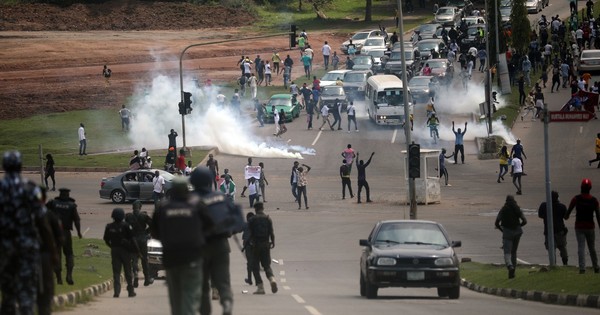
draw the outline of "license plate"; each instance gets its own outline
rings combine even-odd
[[[386,119],[386,123],[390,124],[394,124],[399,123],[399,120],[397,119]]]
[[[422,271],[418,272],[418,271],[416,272],[407,272],[407,280],[411,281],[415,281],[424,280],[424,272]]]

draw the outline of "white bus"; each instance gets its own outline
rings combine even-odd
[[[365,98],[367,105],[367,109],[370,119],[379,125],[402,125],[405,120],[404,105],[404,91],[402,81],[396,75],[374,75],[367,80],[367,84],[365,92]],[[408,90],[409,114],[413,112],[412,98]]]

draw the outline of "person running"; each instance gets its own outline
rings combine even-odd
[[[451,186],[448,182],[449,176],[447,170],[445,166],[445,159],[454,157],[454,154],[447,156],[445,155],[447,151],[446,150],[445,148],[442,148],[441,152],[438,158],[439,158],[439,173],[440,178],[443,176],[445,180],[445,186]]]
[[[455,160],[454,164],[457,164],[458,160],[458,154],[460,151],[461,157],[461,161],[463,165],[464,163],[464,145],[463,141],[464,136],[467,131],[467,122],[465,122],[464,132],[463,130],[462,133],[460,128],[458,128],[456,132],[455,129],[455,125],[453,120],[452,125],[452,130],[455,135],[455,143],[454,156]]]
[[[279,132],[275,135],[278,137],[279,137],[286,132],[287,132],[287,127],[285,126],[286,118],[287,120],[286,115],[283,109],[281,109],[279,113],[279,122],[278,120],[279,128]]]
[[[517,143],[511,148],[510,156],[515,156],[521,160],[521,167],[523,168],[524,165],[523,160],[523,159],[527,159],[526,155],[524,151],[523,146],[520,139],[517,139]],[[526,175],[524,172],[523,175]]]
[[[598,133],[595,142],[595,148],[596,158],[588,161],[589,166],[593,165],[591,164],[597,161],[600,161],[600,133]],[[599,162],[597,168],[600,168],[600,162]]]
[[[522,189],[521,178],[523,173],[522,164],[523,166],[521,159],[519,158],[515,155],[513,155],[512,162],[511,161],[512,168],[513,184],[517,189],[516,195],[521,195],[522,193]]]
[[[48,153],[46,156],[45,161],[46,159],[46,164],[44,170],[45,174],[44,179],[46,187],[47,188],[52,191],[55,191],[55,169],[54,167],[55,163],[52,154]],[[51,179],[53,184],[52,189],[49,189],[48,180],[49,176]]]
[[[375,153],[373,151],[366,163],[362,160],[359,161],[359,154],[357,151],[356,156],[356,163],[358,175],[358,184],[357,203],[361,203],[361,196],[362,188],[365,187],[366,197],[366,202],[369,203],[373,201],[370,198],[370,188],[368,183],[366,179],[366,169],[370,164],[373,157]]]
[[[334,129],[331,123],[329,118],[330,114],[329,113],[329,109],[327,105],[323,105],[321,109],[321,115],[323,119],[323,122],[319,130],[323,130],[322,129],[325,124],[328,124],[331,130],[333,131]]]
[[[522,226],[526,225],[527,221],[521,209],[512,195],[507,195],[505,204],[498,213],[494,226],[502,232],[502,247],[505,261],[508,271],[508,278],[511,279],[515,277],[515,270],[517,263],[517,251],[520,239],[523,233]]]
[[[350,133],[351,122],[354,122],[355,130],[357,132],[359,131],[357,127],[356,116],[356,110],[352,100],[347,109],[348,130],[348,133]]]
[[[498,154],[499,159],[499,163],[500,169],[497,181],[498,183],[502,182],[499,180],[504,180],[504,175],[509,172],[508,171],[508,167],[510,156],[507,150],[507,146],[503,146]]]
[[[309,208],[307,200],[306,188],[307,184],[307,175],[311,168],[307,165],[306,164],[302,164],[302,166],[298,167],[297,171],[298,175],[297,189],[297,193],[298,209],[301,209],[302,205],[302,197],[303,195],[305,205],[305,209],[309,209]]]
[[[554,246],[558,249],[564,266],[568,265],[567,237],[566,236],[568,231],[564,222],[564,217],[567,211],[567,207],[559,201],[559,194],[555,191],[551,191],[552,206]],[[544,243],[547,250],[548,248],[548,229],[547,210],[546,201],[540,204],[538,211],[538,217],[543,219],[544,225],[544,233],[545,241]]]

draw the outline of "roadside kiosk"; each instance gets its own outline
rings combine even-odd
[[[415,178],[415,186],[416,200],[418,204],[424,204],[437,203],[441,202],[441,195],[439,169],[439,155],[442,150],[433,150],[420,148],[420,178]],[[408,160],[407,151],[403,150],[404,157],[405,180],[408,180]],[[408,185],[405,185],[406,198],[406,202],[410,204]]]

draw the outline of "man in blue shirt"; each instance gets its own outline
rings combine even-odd
[[[461,156],[461,161],[463,165],[464,163],[464,150],[463,137],[467,130],[467,122],[465,122],[464,132],[463,130],[461,133],[461,128],[458,128],[457,132],[456,130],[455,132],[455,125],[453,120],[452,125],[452,130],[455,135],[455,143],[454,156],[455,160],[454,164],[457,164],[458,160],[458,152],[460,152]]]

